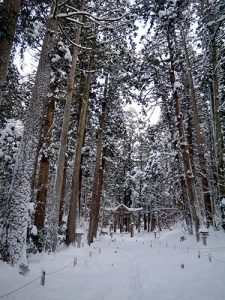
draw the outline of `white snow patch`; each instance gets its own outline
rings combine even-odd
[[[86,243],[83,248],[63,247],[53,254],[41,253],[29,257],[29,272],[24,276],[18,275],[18,270],[0,261],[0,297],[14,290],[16,291],[2,299],[31,300],[72,300],[76,299],[83,300],[105,299],[110,300],[120,299],[125,300],[147,300],[151,299],[158,300],[207,300],[211,299],[224,300],[225,284],[224,272],[225,262],[225,237],[224,232],[214,232],[211,228],[206,247],[201,243],[197,243],[194,236],[190,236],[183,230],[176,229],[172,231],[165,231],[158,233],[158,237],[154,238],[154,233],[134,233],[136,237],[132,238],[127,234],[114,233],[112,241],[109,235],[101,236],[89,247]],[[40,285],[41,270],[46,270],[45,286]],[[186,240],[180,241],[181,236],[185,236]],[[198,259],[198,250],[202,255]],[[209,261],[209,252],[211,256],[212,262]],[[23,286],[21,290],[15,290]]]
[[[51,59],[52,62],[54,63],[58,62],[61,58],[58,54],[54,54],[52,58]]]
[[[180,83],[176,81],[174,84],[174,88],[177,89],[182,87],[183,85]]]
[[[34,225],[33,224],[31,231],[32,236],[33,235],[37,235],[37,227]]]
[[[160,10],[158,14],[160,19],[161,18],[162,18],[166,15],[166,11],[164,11]]]

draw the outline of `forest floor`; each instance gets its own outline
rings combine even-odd
[[[112,239],[108,236],[102,236],[91,246],[83,244],[81,248],[72,247],[59,249],[55,254],[37,254],[29,258],[29,265],[30,271],[24,276],[18,274],[18,269],[11,267],[4,263],[0,262],[0,299],[19,300],[116,300],[225,300],[225,233],[221,231],[210,231],[206,247],[201,242],[197,243],[193,236],[189,236],[180,230],[176,229],[171,231],[164,231],[155,239],[153,233],[138,233],[132,238],[127,234],[114,234]],[[40,277],[42,269],[46,271],[45,286],[40,285]],[[180,236],[185,236],[186,240],[180,242]]]

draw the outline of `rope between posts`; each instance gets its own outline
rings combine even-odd
[[[221,249],[221,250],[225,249],[225,247],[206,247],[202,248],[204,247],[200,248],[190,247],[189,248],[189,249],[193,250],[191,249],[196,250],[214,250]]]
[[[2,295],[0,295],[0,299],[1,299],[18,291],[28,286],[36,281],[42,277],[40,276],[22,286],[14,290]],[[50,275],[61,271],[67,268],[73,264],[74,263],[71,263],[57,270],[50,272],[46,273],[46,275]]]
[[[222,260],[217,258],[216,257],[211,255],[211,256],[214,260],[218,260],[217,261],[225,264],[225,261]]]
[[[50,275],[61,271],[67,268],[74,263],[71,263],[57,270],[50,272],[46,273],[46,275]]]
[[[28,286],[33,283],[39,279],[41,279],[41,276],[38,277],[22,286],[14,290],[2,295],[0,295],[0,299],[1,299],[18,291]],[[57,270],[46,273],[46,275],[49,275],[54,274],[63,270],[67,268],[72,265],[74,264],[72,263],[74,262],[70,263],[67,265]],[[81,259],[79,260],[81,261],[85,259],[83,258]]]
[[[216,250],[224,250],[225,248],[225,247],[186,247],[178,246],[174,245],[174,246],[168,245],[167,244],[166,248],[175,248],[173,247],[176,246],[176,249],[181,249],[181,250],[189,248],[187,249],[191,250],[213,250],[211,251]],[[161,244],[160,247],[157,247],[161,249],[162,248],[164,248]],[[153,246],[153,243],[152,244]]]
[[[42,277],[40,276],[35,279],[20,287],[12,291],[7,293],[0,296],[0,299],[12,294],[24,288],[33,283]]]
[[[205,248],[201,247],[202,248],[194,247],[187,247],[186,249],[188,248],[190,250],[209,250],[213,251],[218,250],[224,250],[225,248],[225,247],[203,247]],[[211,259],[212,258],[217,261],[225,264],[225,261],[221,260],[222,259],[217,258],[213,255],[211,255]],[[175,245],[176,249],[185,250],[185,247],[176,246]],[[170,246],[168,245],[165,247],[170,248],[174,248],[174,246]],[[159,247],[161,249],[164,247],[161,247],[163,246]],[[208,255],[203,255],[206,256]]]

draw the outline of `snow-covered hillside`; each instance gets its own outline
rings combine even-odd
[[[30,258],[30,271],[24,276],[18,274],[18,270],[4,263],[0,262],[0,299],[17,300],[56,300],[60,299],[71,300],[77,299],[82,300],[164,300],[225,300],[225,236],[224,232],[211,231],[207,242],[207,246],[203,246],[202,242],[196,243],[194,237],[187,236],[180,230],[176,229],[172,231],[164,231],[154,239],[154,234],[143,233],[137,234],[132,239],[126,234],[115,234],[112,239],[108,236],[103,236],[90,247],[84,243],[81,248],[72,247],[59,249],[54,255],[43,254],[35,255]],[[45,287],[40,285],[40,277],[42,269],[46,271]],[[11,294],[7,294],[23,286],[25,287]],[[180,241],[181,236],[187,237],[185,241]]]

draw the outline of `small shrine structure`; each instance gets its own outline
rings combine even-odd
[[[121,233],[124,232],[130,232],[133,237],[134,225],[138,226],[137,227],[139,231],[140,230],[141,222],[141,213],[143,210],[143,208],[135,208],[127,207],[127,206],[123,204],[119,204],[118,206],[111,208],[107,208],[106,210],[110,212],[110,220],[111,218],[110,227],[110,231],[112,231],[116,232],[117,229],[119,229]]]

